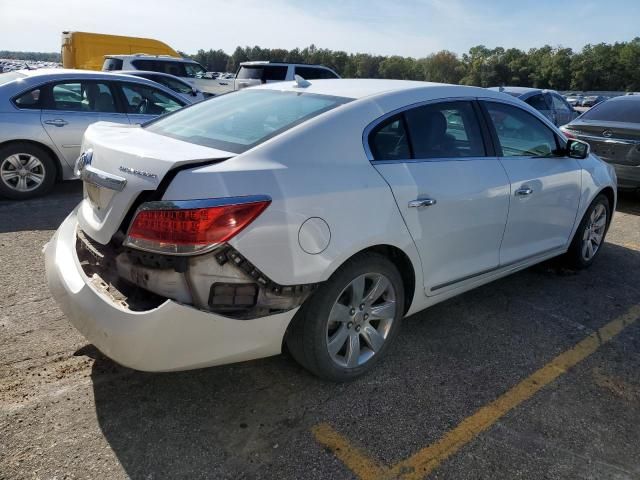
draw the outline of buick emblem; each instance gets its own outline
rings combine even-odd
[[[82,171],[86,166],[91,165],[93,154],[93,149],[88,149],[80,155],[76,161],[74,168],[74,172],[76,176],[80,176]]]
[[[613,135],[612,131],[607,129],[602,132],[602,135],[607,138],[613,137],[611,136]]]

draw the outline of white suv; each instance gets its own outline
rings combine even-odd
[[[207,72],[205,68],[197,62],[193,60],[162,55],[132,54],[134,55],[106,55],[102,70],[107,71],[134,70],[151,71],[169,74],[183,79],[195,87],[199,90],[212,94],[216,94],[215,87],[212,91],[212,80],[204,77]]]

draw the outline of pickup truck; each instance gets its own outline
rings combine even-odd
[[[319,65],[283,63],[279,63],[264,61],[251,61],[241,63],[235,77],[231,79],[210,79],[207,86],[207,91],[216,95],[222,94],[248,87],[267,83],[283,81],[293,81],[296,74],[307,80],[322,79],[332,79],[341,78],[334,71],[327,67]]]

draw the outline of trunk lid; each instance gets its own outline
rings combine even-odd
[[[84,165],[84,197],[78,208],[78,222],[81,229],[98,243],[107,244],[117,231],[138,197],[144,191],[156,191],[169,171],[184,165],[209,161],[221,161],[236,155],[232,153],[190,143],[153,133],[137,126],[126,126],[102,122],[90,126],[85,133],[82,151],[93,150],[90,161]],[[107,182],[98,179],[107,177]]]
[[[607,162],[623,165],[635,166],[640,165],[640,128],[639,124],[621,122],[605,121],[593,121],[577,119],[567,126],[567,130],[574,134],[577,138],[588,142],[591,146],[593,152]]]

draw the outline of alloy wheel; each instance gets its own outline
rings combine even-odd
[[[584,260],[587,261],[591,260],[595,255],[599,249],[603,240],[605,232],[607,220],[607,209],[601,202],[595,206],[591,213],[583,234],[581,253]]]
[[[352,368],[360,366],[368,361],[381,350],[390,333],[392,324],[395,319],[397,306],[395,289],[387,277],[378,273],[367,273],[356,278],[341,292],[331,309],[327,325],[326,343],[329,355],[336,364],[342,367]]]
[[[26,153],[16,153],[5,158],[0,165],[0,178],[5,185],[11,189],[20,192],[28,192],[37,189],[43,182],[46,174],[44,165],[40,159],[33,155]]]

